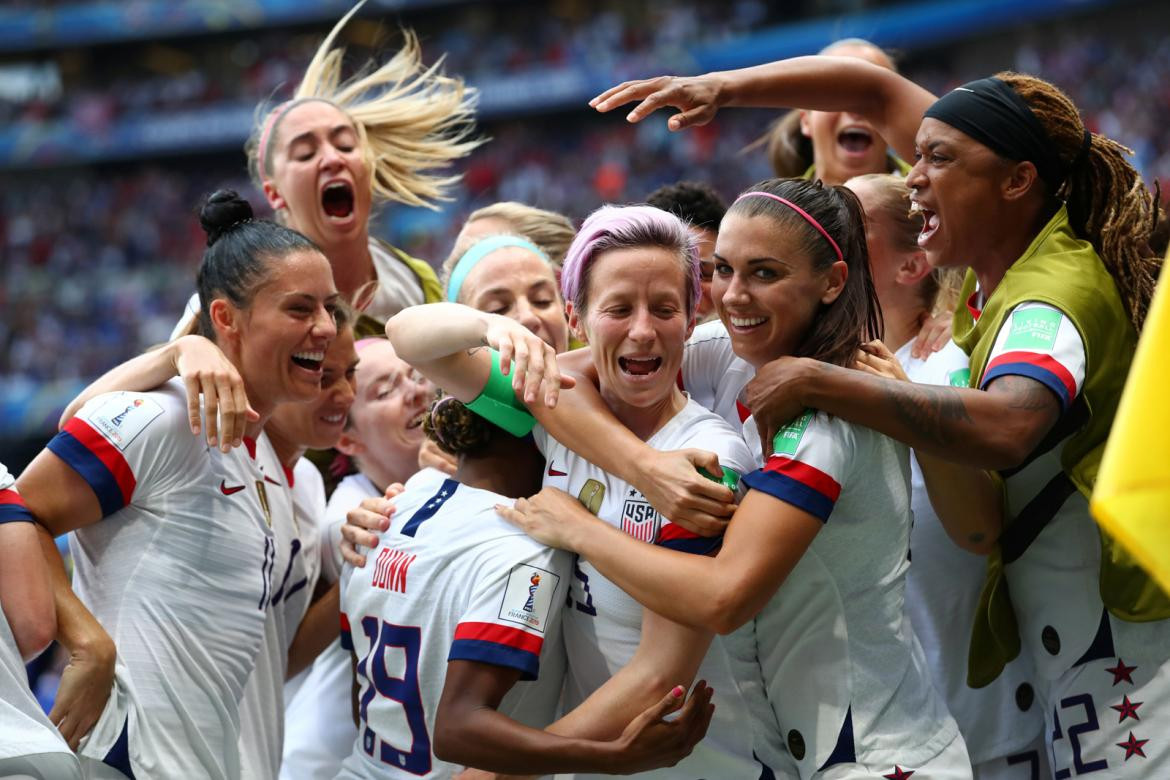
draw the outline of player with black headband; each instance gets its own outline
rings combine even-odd
[[[671,130],[706,123],[722,105],[783,106],[852,111],[868,118],[903,157],[917,160],[906,181],[925,220],[919,242],[932,266],[969,266],[953,337],[971,357],[970,388],[924,387],[796,358],[783,358],[759,370],[746,399],[770,442],[771,432],[809,405],[881,431],[910,444],[919,454],[934,502],[970,506],[1002,490],[1005,500],[983,502],[1003,511],[975,514],[956,542],[991,556],[969,661],[971,685],[986,684],[1022,647],[1030,653],[1047,690],[1042,694],[1057,777],[1104,770],[1114,777],[1160,777],[1170,765],[1170,741],[1158,737],[1160,693],[1170,688],[1170,601],[1117,545],[1094,526],[1087,501],[1160,265],[1148,242],[1157,215],[1154,200],[1120,144],[1086,130],[1072,101],[1054,85],[1012,72],[968,83],[941,99],[888,70],[844,58],[807,57],[690,78],[662,77],[618,85],[592,101],[601,112],[638,99],[628,119],[636,122],[661,106],[682,109],[668,120]]]

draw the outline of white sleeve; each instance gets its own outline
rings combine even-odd
[[[708,409],[714,409],[720,385],[735,360],[728,334],[721,322],[714,321],[697,326],[685,344],[680,379],[682,387],[697,403]]]
[[[1042,383],[1058,397],[1064,410],[1068,409],[1079,393],[1085,379],[1086,359],[1084,345],[1080,335],[1070,319],[1058,309],[1047,304],[1036,302],[1026,302],[1016,306],[1003,322],[979,383],[981,389],[986,388],[994,379],[1006,375],[1026,376]]]

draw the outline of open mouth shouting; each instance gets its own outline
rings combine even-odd
[[[837,137],[837,143],[844,153],[851,156],[865,156],[875,144],[875,135],[871,129],[858,125],[849,125],[839,131]]]
[[[292,355],[292,361],[298,368],[312,373],[317,376],[318,382],[322,371],[323,363],[325,356],[325,351],[302,351]]]
[[[637,357],[630,356],[618,358],[619,367],[623,375],[638,381],[650,378],[657,374],[661,368],[663,361],[661,357]]]
[[[940,221],[937,213],[923,205],[921,201],[911,198],[911,212],[920,215],[923,221],[921,231],[917,238],[917,243],[920,248],[925,248],[928,243],[938,230],[940,226]]]
[[[324,212],[331,220],[346,220],[354,214],[355,196],[353,186],[347,181],[333,181],[325,185],[321,193],[321,204]]]

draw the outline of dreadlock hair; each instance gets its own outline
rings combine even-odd
[[[345,48],[333,48],[340,32],[366,1],[361,0],[337,23],[315,53],[291,101],[275,106],[260,106],[245,150],[254,183],[259,187],[272,176],[275,143],[280,121],[299,103],[322,99],[344,112],[353,123],[370,173],[374,202],[393,201],[436,209],[435,201],[448,200],[447,190],[458,182],[459,175],[441,176],[429,172],[446,167],[470,153],[486,139],[472,137],[477,93],[460,79],[442,74],[442,58],[429,67],[423,65],[418,37],[410,30],[403,29],[403,46],[389,61],[379,66],[372,61],[347,80],[341,80]]]
[[[828,270],[838,259],[837,253],[822,234],[792,208],[768,197],[748,194],[755,192],[768,193],[794,203],[816,220],[840,247],[842,259],[847,264],[847,276],[843,290],[832,303],[821,305],[807,332],[794,353],[798,357],[808,357],[843,367],[852,367],[861,343],[882,337],[882,316],[871,275],[865,235],[863,210],[856,196],[843,185],[826,186],[820,180],[788,179],[766,180],[750,187],[728,208],[728,214],[746,217],[766,216],[775,222],[777,230],[802,237],[802,250],[810,257],[814,271]]]
[[[492,441],[496,435],[508,435],[479,415],[467,408],[467,406],[454,397],[444,395],[437,399],[424,417],[422,426],[425,434],[445,452],[458,456],[465,455],[474,456],[484,450]]]
[[[1126,158],[1133,151],[1102,135],[1092,134],[1089,150],[1083,160],[1078,160],[1082,146],[1085,128],[1075,105],[1067,95],[1053,84],[1038,78],[1013,72],[1001,72],[995,76],[1009,85],[1023,98],[1042,125],[1068,173],[1060,188],[1050,195],[1065,202],[1074,233],[1091,243],[1115,282],[1133,325],[1140,332],[1145,318],[1162,260],[1152,253],[1149,242],[1157,220],[1157,208],[1153,197],[1135,168]]]

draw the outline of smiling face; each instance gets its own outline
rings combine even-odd
[[[350,411],[350,424],[343,437],[341,449],[348,454],[357,457],[363,472],[381,486],[397,481],[404,481],[418,469],[418,450],[424,438],[421,421],[434,395],[434,386],[400,359],[388,341],[377,340],[362,345],[356,376],[356,399]]]
[[[560,353],[566,349],[568,341],[568,328],[564,314],[564,308],[552,270],[542,258],[521,247],[505,247],[489,254],[477,263],[465,278],[459,292],[459,301],[478,310],[503,315],[519,322]]]
[[[587,307],[583,314],[570,310],[570,324],[579,337],[588,342],[598,374],[601,392],[615,412],[622,406],[638,410],[660,404],[677,391],[675,381],[682,362],[683,346],[694,325],[687,313],[688,283],[679,256],[663,247],[645,246],[606,250],[595,258],[588,278]]]
[[[887,143],[867,120],[857,115],[843,112],[803,111],[801,115],[801,133],[812,141],[816,176],[828,184],[840,184],[852,177],[867,173],[885,172],[887,168]],[[822,54],[863,59],[881,67],[892,69],[893,65],[888,56],[876,47],[858,44],[843,44],[824,50]]]
[[[216,299],[211,305],[229,313],[232,325],[217,336],[237,351],[240,371],[245,381],[249,399],[257,410],[270,410],[277,403],[313,401],[320,392],[325,354],[337,334],[332,311],[338,300],[330,266],[322,254],[314,250],[299,250],[271,263],[271,270],[266,279],[257,286],[247,309],[240,311],[223,299]]]
[[[309,100],[293,107],[277,120],[270,139],[272,167],[271,176],[264,184],[264,192],[273,209],[285,212],[289,226],[303,233],[325,248],[366,235],[372,197],[370,174],[360,147],[358,134],[353,124],[342,111],[326,101]]]
[[[914,207],[921,211],[925,222],[917,243],[925,252],[927,260],[933,267],[970,266],[979,270],[979,259],[1002,238],[994,228],[1000,224],[1005,210],[1019,208],[1016,204],[1003,198],[1003,188],[1012,175],[1013,164],[999,157],[995,152],[956,129],[936,119],[927,118],[922,121],[916,139],[916,163],[907,178]]]
[[[266,427],[273,437],[289,442],[299,448],[328,449],[336,446],[341,436],[356,393],[355,371],[358,361],[352,328],[347,328],[340,332],[325,354],[320,393],[315,402],[282,404],[276,408]]]
[[[757,368],[779,357],[793,354],[806,336],[821,305],[831,303],[839,296],[844,284],[844,263],[837,263],[822,271],[816,270],[805,248],[807,239],[792,230],[786,230],[769,216],[746,217],[730,211],[721,224],[715,252],[716,267],[712,287],[712,296],[721,320],[730,334],[733,352]]]

